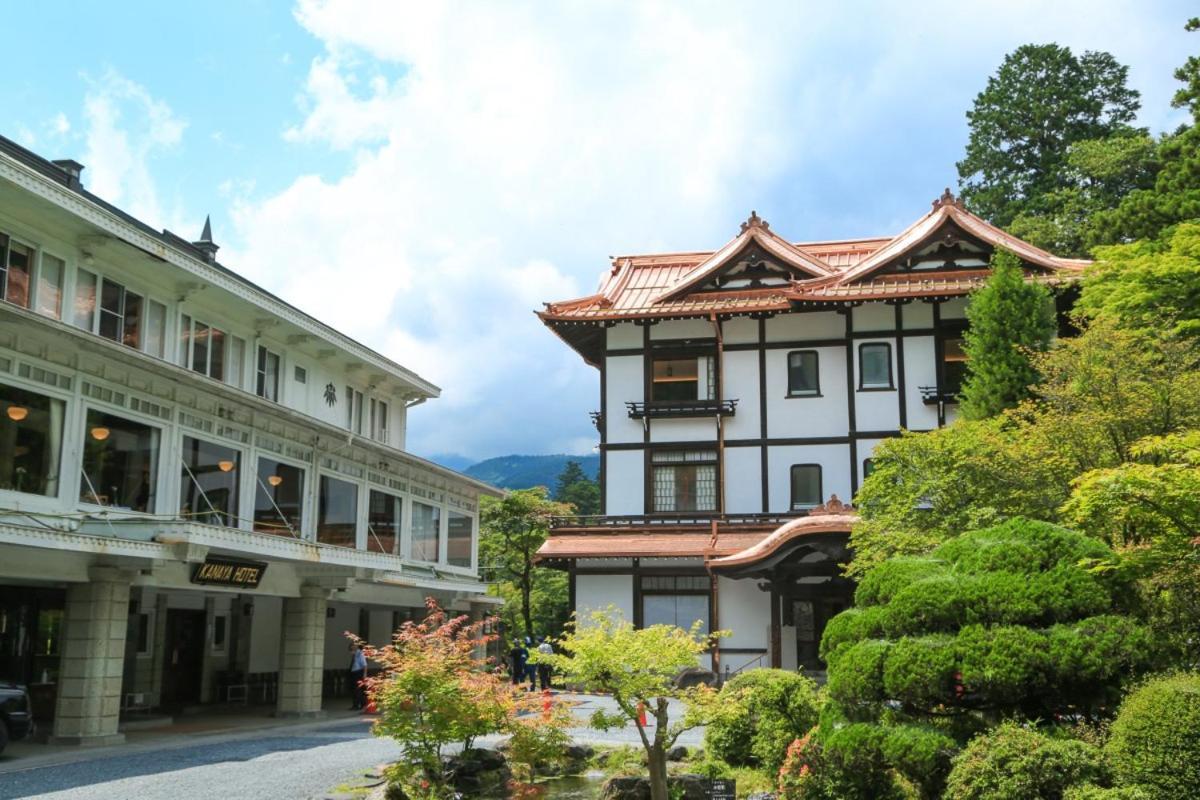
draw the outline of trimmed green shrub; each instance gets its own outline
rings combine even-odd
[[[847,711],[856,706],[880,702],[887,699],[883,684],[883,665],[891,646],[890,642],[882,640],[866,640],[846,647],[839,652],[835,668],[830,669],[827,687],[831,697],[843,705]]]
[[[927,727],[911,725],[901,725],[893,727],[883,727],[887,734],[882,743],[882,754],[887,763],[920,790],[922,798],[940,798],[951,765],[952,758],[959,749],[957,743],[943,732]]]
[[[888,650],[883,666],[882,678],[884,690],[888,696],[908,705],[926,707],[954,701],[956,661],[955,637],[947,635],[915,637],[906,637],[899,640]]]
[[[1062,800],[1065,790],[1077,784],[1105,782],[1107,776],[1101,753],[1098,748],[1076,740],[1052,738],[1009,721],[976,738],[954,759],[943,797],[948,800]]]
[[[1110,737],[1106,750],[1120,783],[1146,787],[1157,797],[1184,798],[1200,797],[1200,673],[1182,673],[1151,680],[1127,695],[1110,730]]]
[[[883,562],[864,576],[858,585],[855,594],[855,604],[858,608],[888,604],[898,591],[913,583],[938,573],[944,565],[939,561],[927,558],[916,558],[900,557]]]
[[[1105,788],[1090,784],[1068,788],[1063,795],[1063,800],[1157,800],[1157,798],[1148,791],[1140,787],[1132,786],[1112,788]]]
[[[1049,669],[1049,664],[1045,637],[1037,631],[1019,626],[985,628],[981,626],[967,626],[960,631],[956,641],[963,684],[968,694],[983,695],[993,704],[1018,705],[1031,694],[1039,692],[1044,686]]]
[[[886,614],[883,620],[883,630],[888,637],[895,637],[923,633],[952,632],[963,624],[966,612],[963,596],[962,579],[949,574],[924,579],[910,584],[897,592],[886,607]]]
[[[887,737],[887,730],[880,726],[859,723],[842,726],[820,735],[822,759],[822,777],[827,785],[828,796],[842,800],[899,800],[903,795],[882,755]]]
[[[882,607],[869,607],[865,608],[852,608],[835,615],[827,624],[822,635],[819,654],[827,663],[836,658],[838,649],[844,645],[856,643],[864,639],[877,638],[882,635],[882,620],[886,613],[886,609]]]
[[[773,772],[777,771],[784,760],[789,744],[802,736],[817,724],[821,706],[816,682],[796,672],[773,669],[757,669],[737,675],[722,688],[722,694],[738,695],[735,712],[707,726],[705,734],[706,753],[735,766],[761,766]]]
[[[1085,560],[1106,561],[1113,557],[1112,551],[1100,541],[1082,535],[1069,529],[1050,523],[1017,517],[985,529],[966,533],[941,545],[932,552],[931,558],[953,563],[958,571],[969,573],[981,573],[1001,571],[1032,575],[1049,571],[1060,565],[1073,566]]]

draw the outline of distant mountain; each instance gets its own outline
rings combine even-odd
[[[476,459],[469,457],[451,453],[444,454],[434,454],[426,457],[428,460],[447,468],[461,472],[476,463]]]
[[[461,471],[468,475],[501,488],[522,489],[537,486],[545,486],[553,490],[560,474],[568,461],[577,461],[588,478],[597,479],[599,465],[599,456],[595,454],[583,455],[556,454],[552,455],[511,455],[492,458],[475,464]]]

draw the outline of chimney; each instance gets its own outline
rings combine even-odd
[[[206,215],[204,226],[199,240],[193,242],[193,245],[203,252],[207,262],[211,263],[215,263],[216,256],[219,246],[214,243],[212,239],[211,224],[210,217]]]
[[[71,159],[59,159],[51,162],[57,167],[66,175],[69,188],[77,190],[82,189],[81,174],[85,167],[83,164]]]

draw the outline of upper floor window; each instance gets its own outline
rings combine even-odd
[[[891,345],[887,343],[867,343],[860,345],[859,349],[860,389],[892,389]]]
[[[76,272],[76,280],[71,322],[74,326],[160,358],[164,356],[166,307],[126,288],[123,284],[79,268]]]
[[[706,512],[716,511],[717,505],[717,455],[715,451],[654,451],[651,458],[652,484],[652,499],[651,508],[653,512],[678,512],[683,511]]]
[[[89,408],[86,418],[80,501],[139,512],[154,511],[160,432],[158,428],[125,418]]]
[[[182,314],[179,347],[179,361],[181,365],[201,374],[240,387],[245,344],[243,340],[204,322]]]
[[[34,248],[13,241],[8,235],[0,234],[0,296],[6,301],[25,308],[29,308],[31,279],[33,271]]]
[[[263,346],[259,346],[257,353],[256,378],[256,395],[275,402],[279,402],[279,386],[280,356]]]
[[[716,395],[714,361],[713,356],[694,356],[688,357],[672,356],[670,357],[654,357],[652,364],[652,383],[650,395],[651,401],[669,402],[682,401],[709,400],[714,399]]]
[[[788,396],[815,396],[820,394],[819,381],[819,360],[817,351],[808,350],[790,352],[787,357],[788,375]]]
[[[241,456],[237,450],[225,446],[204,441],[185,435],[183,441],[180,499],[180,509],[188,518],[214,525],[237,527],[239,506],[238,500]]]
[[[791,466],[790,482],[791,486],[791,510],[804,510],[816,507],[822,503],[821,469],[820,465],[812,464],[800,464]]]
[[[346,386],[346,395],[347,426],[350,431],[359,434],[363,434],[363,415],[364,397],[362,393],[349,386]]]
[[[36,297],[36,309],[38,313],[57,319],[61,319],[62,307],[62,291],[65,272],[65,262],[55,256],[42,252],[40,260],[38,275]]]
[[[967,357],[964,347],[964,339],[959,337],[941,339],[941,376],[940,393],[944,396],[956,396],[961,390],[967,371]]]
[[[369,413],[370,435],[373,440],[387,443],[388,438],[388,418],[389,408],[386,402],[372,398],[369,403],[370,415]]]
[[[415,500],[412,505],[411,540],[410,549],[412,558],[416,560],[436,563],[440,556],[440,523],[441,511],[439,507],[420,502]]]
[[[298,537],[302,530],[305,469],[269,458],[260,457],[258,463],[254,512],[254,530],[259,532]]]
[[[376,552],[397,553],[397,545],[400,540],[403,503],[403,498],[371,488],[369,495],[367,530],[367,550]]]
[[[472,562],[472,533],[473,523],[471,517],[451,510],[448,515],[447,563],[452,566],[464,567],[469,568]]]
[[[352,548],[356,546],[358,507],[358,489],[355,484],[328,476],[320,475],[316,537],[318,542],[333,545]]]
[[[56,496],[58,492],[63,425],[65,405],[62,401],[16,387],[0,384],[0,406],[3,410],[0,420],[0,489],[39,495]]]

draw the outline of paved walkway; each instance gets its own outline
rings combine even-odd
[[[298,800],[324,797],[332,787],[357,780],[376,765],[396,759],[400,748],[391,740],[371,736],[369,719],[339,710],[328,719],[312,722],[274,720],[258,714],[214,714],[185,719],[175,725],[158,730],[129,732],[127,744],[98,749],[52,748],[45,745],[19,745],[0,758],[0,800],[35,798],[42,800],[112,800],[117,797],[156,800]],[[583,726],[571,730],[577,743],[639,745],[638,733],[631,727],[606,733]],[[611,700],[600,696],[556,695],[576,703],[576,715],[584,721],[597,707],[614,708]],[[679,742],[694,746],[702,740],[701,731],[690,731]],[[672,707],[673,718],[681,709]]]

